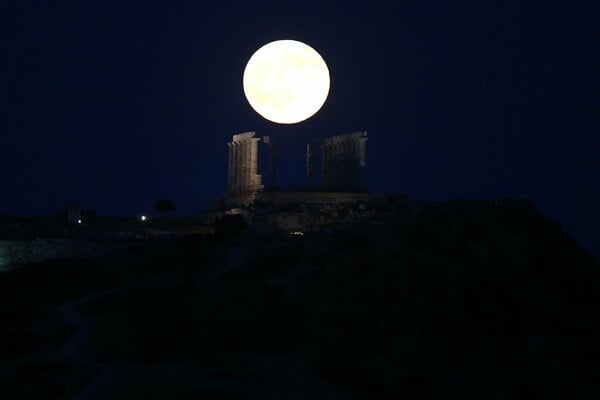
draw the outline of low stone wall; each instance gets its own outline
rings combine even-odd
[[[225,205],[232,207],[247,206],[257,202],[278,205],[296,203],[318,204],[327,203],[345,203],[368,202],[386,199],[384,195],[376,193],[356,192],[352,193],[346,192],[323,192],[301,191],[254,191],[241,193],[224,199]]]
[[[321,192],[285,192],[281,192],[262,192],[256,198],[266,203],[280,204],[293,203],[342,203],[363,202],[372,201],[385,198],[382,194],[367,193]]]

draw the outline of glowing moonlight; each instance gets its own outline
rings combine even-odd
[[[252,108],[263,117],[274,122],[284,124],[291,124],[303,121],[315,114],[324,104],[328,95],[330,83],[329,71],[322,57],[311,47],[301,42],[292,40],[280,40],[266,44],[255,52],[247,63],[243,77],[243,86],[245,94]]]

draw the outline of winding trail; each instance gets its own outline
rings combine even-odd
[[[110,380],[113,375],[115,370],[111,365],[104,363],[91,360],[84,357],[79,353],[79,349],[91,333],[91,324],[89,319],[76,311],[79,306],[89,301],[97,300],[118,293],[127,288],[119,288],[96,293],[67,302],[60,307],[59,311],[63,319],[69,324],[78,328],[76,332],[63,344],[59,351],[61,355],[73,361],[81,366],[96,369],[98,372],[91,381],[87,383],[81,391],[72,397],[73,400],[78,400],[89,399],[91,394],[95,393],[100,387]]]
[[[168,279],[163,281],[120,287],[94,293],[72,300],[59,307],[59,312],[62,318],[70,325],[76,327],[75,333],[61,346],[59,353],[79,366],[96,370],[94,377],[78,392],[72,396],[70,400],[87,400],[93,398],[103,386],[107,384],[116,374],[117,368],[110,364],[90,359],[81,354],[81,348],[88,340],[92,332],[92,324],[90,318],[76,310],[85,303],[106,298],[127,291],[131,290],[170,286],[182,281],[175,279]],[[312,388],[317,388],[326,396],[317,398],[340,399],[347,397],[331,385],[303,374],[306,368],[301,361],[295,361],[290,368],[290,360],[280,361],[267,359],[263,360],[256,356],[253,365],[264,375],[276,380],[286,381],[289,375],[302,376],[301,382],[311,382]],[[215,378],[209,379],[205,378],[207,387],[230,389],[234,387],[239,389],[250,390],[260,398],[305,398],[305,393],[296,393],[283,388],[283,391],[269,394],[262,389],[241,383],[235,384],[230,381],[215,382]],[[239,248],[231,248],[228,252],[225,265],[211,273],[205,274],[203,282],[205,286],[227,272],[240,268],[244,265],[245,251]]]
[[[64,304],[58,309],[61,316],[68,324],[77,327],[76,331],[60,348],[59,353],[64,357],[72,361],[81,366],[97,370],[96,374],[78,393],[71,397],[72,400],[87,400],[94,394],[114,376],[115,372],[115,368],[109,364],[89,359],[80,354],[80,347],[86,342],[92,331],[90,319],[77,311],[77,308],[87,302],[94,301],[111,296],[124,291],[138,289],[171,285],[175,281],[169,280],[170,281],[157,282],[140,285],[122,287],[94,293],[89,295],[72,300]]]
[[[71,300],[59,307],[59,312],[64,321],[78,329],[61,347],[58,353],[80,366],[97,370],[96,375],[79,392],[72,396],[70,400],[85,400],[90,399],[92,395],[96,394],[100,388],[110,381],[115,374],[116,368],[110,364],[97,361],[84,357],[80,352],[80,348],[88,339],[92,331],[92,325],[88,317],[78,312],[77,308],[85,303],[105,298],[129,290],[168,286],[177,283],[176,278],[157,282],[120,287],[94,293]],[[205,276],[205,283],[212,281],[226,272],[243,266],[243,260],[244,252],[237,248],[233,248],[228,250],[226,264],[212,273]]]

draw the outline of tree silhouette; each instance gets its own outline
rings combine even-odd
[[[159,199],[155,205],[155,210],[163,216],[167,213],[175,211],[176,209],[175,203],[173,201],[166,199]]]

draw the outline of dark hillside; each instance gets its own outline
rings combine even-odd
[[[101,399],[139,398],[158,399],[177,393],[177,398],[354,398],[358,399],[437,398],[595,398],[600,393],[595,373],[586,366],[600,361],[600,273],[596,261],[565,234],[560,227],[523,201],[511,200],[497,202],[456,202],[432,205],[415,214],[392,218],[383,224],[358,224],[326,234],[320,233],[289,237],[276,244],[246,234],[224,242],[189,239],[138,252],[134,263],[121,262],[120,284],[132,281],[134,277],[160,279],[182,278],[169,287],[132,290],[84,305],[81,309],[93,319],[95,328],[83,354],[119,367],[117,376],[98,394]],[[106,287],[117,258],[87,266]],[[231,254],[239,252],[239,266],[227,265],[220,246]],[[84,279],[68,268],[61,272],[62,278]],[[200,267],[210,261],[215,268]]]

